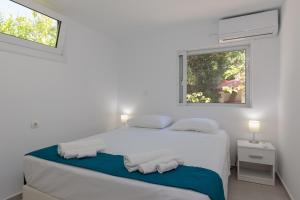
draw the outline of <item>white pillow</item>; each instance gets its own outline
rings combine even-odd
[[[207,133],[216,133],[219,127],[218,123],[215,121],[211,119],[203,118],[189,118],[187,119],[183,119],[179,120],[173,124],[170,128],[170,129],[180,131],[195,131]]]
[[[131,127],[151,128],[155,128],[160,129],[164,128],[168,126],[172,123],[172,118],[168,116],[154,115],[145,115],[143,116],[135,117],[129,120],[128,121],[128,125]]]

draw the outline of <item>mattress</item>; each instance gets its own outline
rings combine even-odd
[[[187,200],[210,200],[208,196],[194,191],[148,183],[135,180],[117,177],[89,170],[61,164],[45,160],[30,156],[25,156],[24,165],[24,172],[27,183],[27,185],[49,195],[62,200],[116,200],[120,199],[125,200]],[[227,196],[227,189],[228,177],[230,173],[229,146],[229,138],[225,131],[221,130],[215,134],[209,134],[186,131],[174,131],[167,129],[162,130],[130,127],[132,128],[123,128],[82,139],[101,138],[105,141],[107,146],[106,153],[117,154],[122,155],[131,153],[151,151],[155,149],[169,148],[176,152],[184,161],[186,165],[202,167],[212,170],[218,173],[223,181],[225,196]]]

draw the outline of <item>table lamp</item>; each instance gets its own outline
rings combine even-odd
[[[250,143],[254,143],[255,144],[259,143],[259,141],[255,139],[255,134],[257,134],[259,132],[260,128],[260,121],[254,120],[249,120],[248,125],[249,129],[252,134],[252,140],[250,140]]]
[[[121,114],[121,121],[126,127],[127,123],[128,119],[129,119],[129,115],[125,114]]]

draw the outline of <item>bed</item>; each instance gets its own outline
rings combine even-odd
[[[24,200],[114,200],[122,199],[123,200],[187,200],[209,200],[210,198],[203,194],[189,190],[153,184],[109,175],[89,170],[61,164],[45,160],[31,156],[25,156],[24,163],[24,172],[27,185],[23,189]],[[227,197],[227,191],[228,177],[230,173],[229,142],[229,138],[225,131],[220,130],[215,134],[210,134],[188,131],[173,131],[169,129],[154,129],[129,127],[115,130],[90,137],[85,139],[97,138],[99,137],[104,140],[107,146],[106,152],[119,155],[147,151],[155,149],[169,148],[173,150],[184,160],[186,165],[203,167],[214,171],[219,174],[223,182],[225,197]]]

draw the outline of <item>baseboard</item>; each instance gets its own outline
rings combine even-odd
[[[280,180],[287,193],[291,200],[295,200],[295,199],[292,195],[286,184],[281,176],[279,172],[276,172],[276,173]]]
[[[22,200],[22,192],[18,192],[20,193],[17,193],[3,199],[4,200]]]

